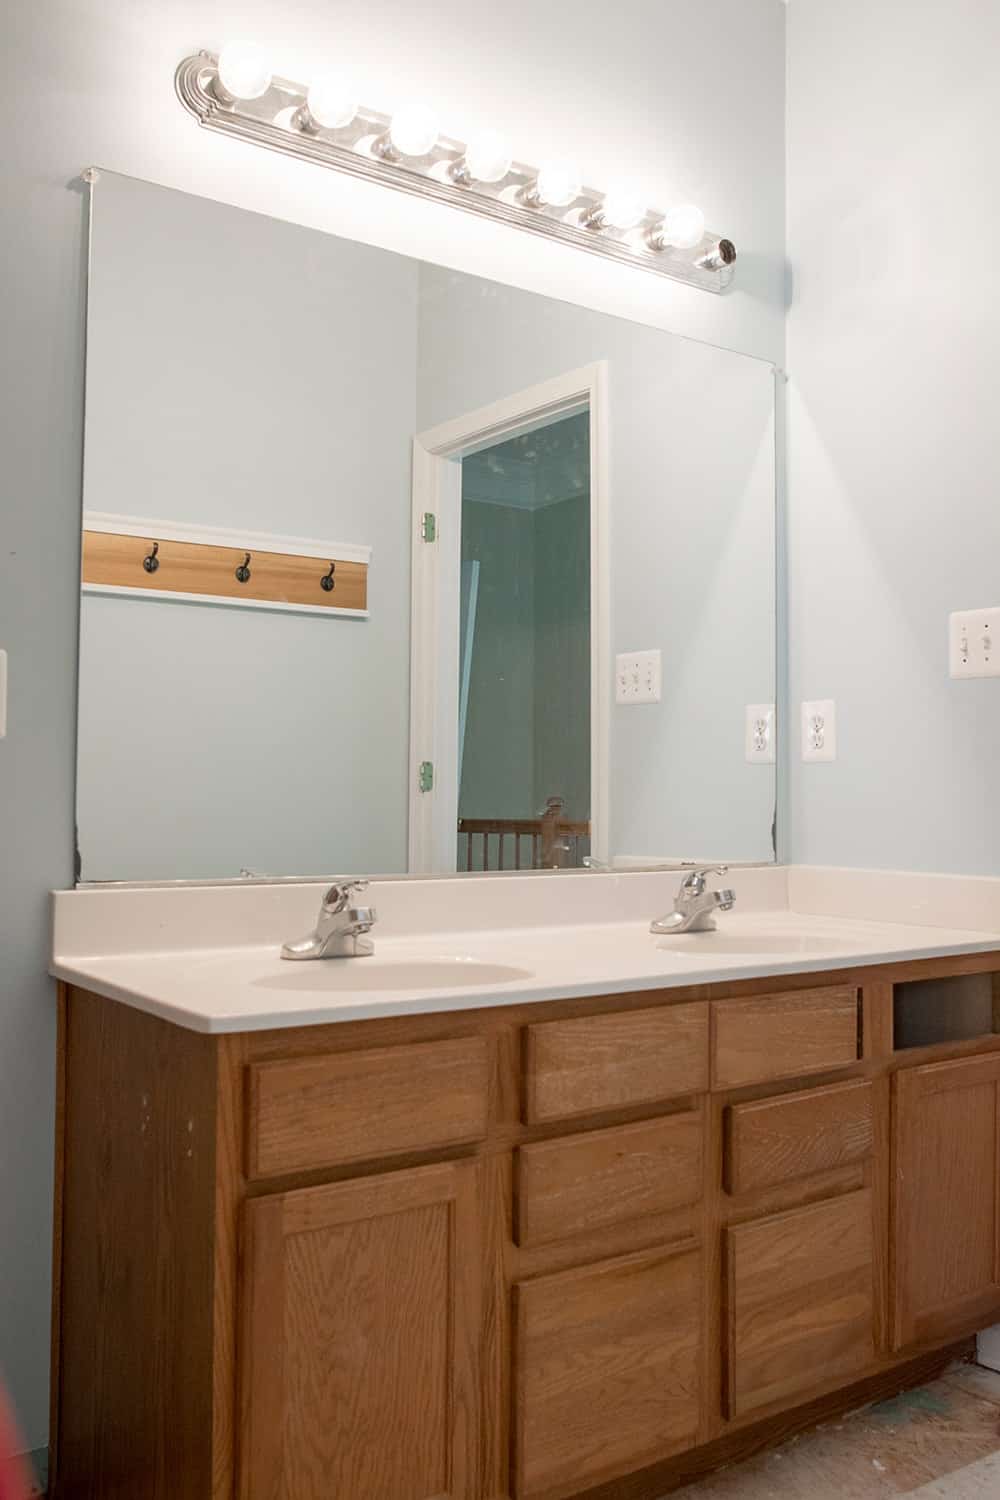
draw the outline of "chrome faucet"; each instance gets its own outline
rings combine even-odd
[[[653,934],[661,935],[715,930],[716,924],[713,913],[717,910],[729,911],[735,903],[735,892],[730,888],[711,890],[707,888],[707,876],[712,873],[726,875],[727,866],[694,868],[684,876],[675,898],[673,910],[666,916],[651,923],[650,930]]]
[[[316,925],[313,931],[300,940],[282,945],[281,958],[293,960],[342,958],[369,956],[374,953],[374,941],[366,936],[377,920],[375,907],[353,905],[354,894],[368,887],[366,880],[353,880],[332,885],[324,895]]]

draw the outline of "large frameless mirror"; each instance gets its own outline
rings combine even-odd
[[[104,171],[92,187],[79,699],[78,818],[81,880],[156,880],[625,867],[697,860],[758,863],[774,858],[775,536],[774,386],[771,365],[605,314]]]

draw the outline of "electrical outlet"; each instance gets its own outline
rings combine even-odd
[[[746,706],[745,729],[745,754],[747,762],[759,764],[773,764],[776,758],[774,733],[775,723],[775,706],[772,702],[764,704],[750,704]]]
[[[1000,607],[952,613],[949,617],[949,673],[952,678],[964,678],[1000,676]]]
[[[661,698],[661,654],[659,649],[616,655],[616,703],[628,705],[649,702],[659,702]]]
[[[836,729],[835,702],[831,700],[815,700],[801,702],[801,751],[803,762],[830,762],[836,760]]]

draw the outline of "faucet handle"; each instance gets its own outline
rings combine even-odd
[[[323,899],[323,907],[332,913],[341,912],[347,908],[354,894],[367,888],[369,883],[367,879],[358,878],[332,884],[326,892]]]
[[[707,876],[713,873],[723,876],[728,872],[728,865],[716,865],[715,866],[699,867],[694,868],[686,873],[681,883],[682,892],[694,895],[700,895],[704,892]]]

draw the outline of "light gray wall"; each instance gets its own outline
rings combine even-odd
[[[242,868],[278,874],[406,870],[411,445],[415,419],[417,262],[378,249],[128,178],[103,173],[96,189],[92,225],[84,506],[88,510],[372,546],[366,620],[84,594],[81,617],[78,828],[84,880],[200,878],[237,875]]]
[[[1000,873],[1000,800],[997,795],[1000,682],[948,680],[946,615],[955,609],[1000,604],[997,389],[1000,384],[1000,304],[991,283],[993,249],[1000,231],[1000,133],[997,128],[997,57],[1000,50],[1000,8],[986,0],[918,7],[901,0],[793,0],[789,7],[789,235],[796,280],[790,322],[789,574],[792,700],[834,697],[838,713],[837,763],[802,765],[795,744],[791,755],[793,855],[802,862],[991,874]]]
[[[0,1129],[15,1146],[0,1161],[0,1359],[13,1389],[30,1447],[46,1437],[54,1019],[53,988],[44,976],[48,950],[47,890],[72,880],[76,644],[83,373],[84,203],[72,180],[89,162],[497,277],[780,360],[784,344],[784,22],[782,0],[672,0],[625,0],[610,19],[605,0],[511,0],[503,8],[461,0],[375,0],[364,8],[311,0],[281,9],[265,0],[40,0],[5,11],[0,120],[7,146],[2,207],[5,274],[0,280],[0,449],[5,455],[0,553],[0,643],[11,652],[10,721],[0,758]],[[580,154],[593,181],[610,182],[625,161],[657,200],[701,198],[711,222],[732,233],[743,253],[740,290],[728,298],[712,297],[389,192],[200,132],[175,101],[171,74],[181,55],[236,34],[275,43],[279,72],[306,77],[319,55],[361,64],[363,97],[391,108],[417,78],[457,132],[493,120],[512,125],[516,153],[526,159],[565,149]],[[480,66],[456,66],[455,37]]]
[[[744,705],[773,700],[775,690],[773,377],[769,365],[601,314],[425,265],[420,276],[418,423],[424,429],[599,359],[609,362],[612,653],[660,648],[664,691],[660,704],[613,708],[610,762],[611,855],[758,860],[771,858],[775,790],[774,767],[745,762]]]

